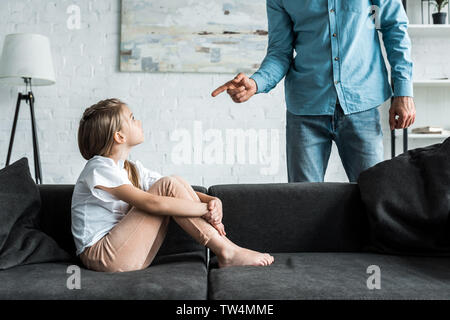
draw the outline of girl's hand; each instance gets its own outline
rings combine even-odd
[[[224,225],[221,223],[220,223],[216,225],[213,225],[219,233],[219,234],[223,236],[227,234],[226,233],[224,229]]]
[[[212,224],[220,224],[223,216],[221,199],[220,201],[219,197],[214,199],[208,202],[207,209],[208,207],[209,212],[206,216],[207,221],[211,223]]]
[[[216,228],[219,233],[219,234],[224,235],[226,234],[222,222],[223,213],[222,208],[222,203],[220,199],[216,198],[208,202],[207,209],[208,207],[209,212],[203,216],[202,217],[206,220],[215,228]]]

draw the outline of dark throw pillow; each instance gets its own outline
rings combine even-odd
[[[381,162],[361,173],[358,179],[362,200],[365,206],[368,217],[370,229],[370,242],[367,249],[383,253],[428,256],[450,256],[450,137],[442,143],[434,144],[426,147],[410,150],[392,159]]]
[[[49,236],[39,229],[39,214],[41,203],[40,194],[37,186],[31,177],[27,158],[24,157],[0,170],[0,270],[10,268],[19,265],[55,261],[68,261],[72,259],[70,255],[58,246],[58,244]]]

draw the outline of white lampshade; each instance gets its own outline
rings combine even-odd
[[[50,48],[50,44],[48,38],[40,34],[22,33],[10,34],[5,37],[2,54],[0,61],[0,80],[6,81],[11,84],[24,85],[23,77],[32,78],[31,82],[33,86],[51,85],[55,83],[55,77]]]

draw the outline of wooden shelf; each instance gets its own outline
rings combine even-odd
[[[450,131],[442,134],[426,134],[410,133],[408,130],[408,138],[411,139],[441,139],[450,137]],[[396,130],[395,135],[397,136],[401,136],[403,135],[402,130]]]
[[[450,24],[435,25],[433,24],[409,24],[408,27],[408,33],[410,36],[427,37],[450,37]]]
[[[450,79],[434,80],[436,79],[416,79],[418,80],[413,80],[413,84],[414,86],[425,87],[435,86],[439,87],[443,87],[450,86]]]

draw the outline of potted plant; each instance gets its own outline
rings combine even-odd
[[[441,8],[442,9],[447,5],[449,1],[447,0],[433,0],[431,3],[434,5],[438,12],[432,14],[433,22],[435,24],[446,24],[446,15],[448,15],[444,12],[441,12]]]

